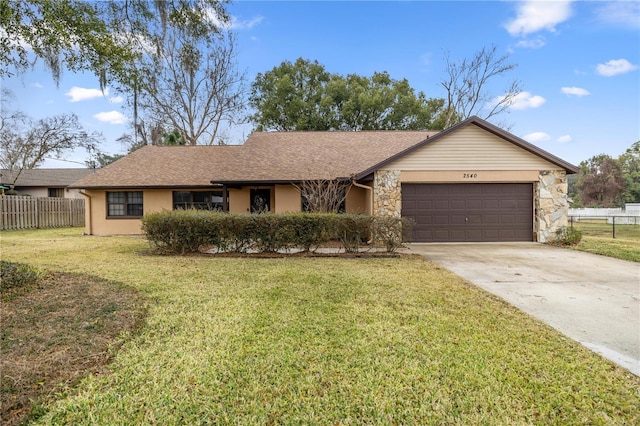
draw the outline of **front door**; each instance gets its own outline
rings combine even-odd
[[[251,213],[264,213],[270,211],[270,189],[251,189],[250,193],[251,201]]]

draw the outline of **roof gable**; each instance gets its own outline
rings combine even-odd
[[[428,169],[432,170],[471,167],[475,169],[495,170],[506,169],[516,170],[557,168],[563,169],[568,173],[578,173],[577,167],[479,118],[474,116],[413,146],[402,152],[390,157],[362,173],[359,177],[363,177],[379,169],[389,168]],[[498,167],[495,165],[503,158],[503,165]],[[475,140],[481,142],[474,145]],[[415,164],[420,161],[419,167]]]

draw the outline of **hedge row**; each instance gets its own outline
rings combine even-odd
[[[166,211],[145,215],[142,220],[143,229],[150,243],[163,251],[177,253],[196,253],[202,248],[216,248],[220,252],[274,252],[293,249],[311,251],[332,240],[339,241],[347,252],[356,252],[362,244],[372,238],[385,245],[387,251],[393,251],[402,245],[402,238],[409,229],[407,221],[399,218],[377,218],[363,215],[343,214],[296,213],[286,214],[234,214],[194,210]]]

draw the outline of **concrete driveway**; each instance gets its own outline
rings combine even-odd
[[[537,318],[585,346],[640,376],[640,264],[536,243],[477,243],[419,244],[415,243],[408,246],[403,252],[419,254],[451,271]]]

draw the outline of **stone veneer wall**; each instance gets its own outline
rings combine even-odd
[[[401,195],[400,170],[379,170],[375,172],[373,190],[374,201],[373,202],[373,214],[379,216],[386,216],[401,217]]]
[[[554,238],[557,231],[568,226],[568,200],[567,196],[568,188],[566,173],[564,170],[541,171],[537,185],[534,185],[535,189],[534,198],[536,216],[535,220],[536,226],[537,241],[545,243]]]

